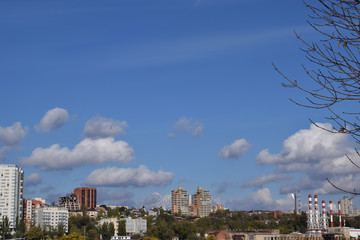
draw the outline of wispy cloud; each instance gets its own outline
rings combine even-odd
[[[250,144],[244,139],[237,139],[239,140],[235,140],[231,145],[223,147],[218,154],[219,157],[224,158],[231,158],[236,159],[240,157],[240,155],[244,154],[250,147]]]
[[[201,119],[195,119],[188,117],[181,117],[174,125],[175,130],[178,131],[184,131],[189,132],[194,136],[200,136],[202,132],[204,127],[203,123]],[[176,135],[177,134],[173,132],[169,132],[168,135],[169,138],[174,138]]]
[[[25,177],[25,181],[24,182],[27,187],[35,186],[39,184],[40,182],[41,184],[42,179],[40,175],[41,174],[35,173],[30,174],[29,176]]]
[[[232,53],[235,51],[245,50],[260,45],[265,46],[264,45],[272,43],[274,41],[283,41],[287,37],[294,37],[293,30],[295,29],[286,27],[284,28],[261,30],[257,32],[245,33],[221,33],[214,35],[192,36],[165,40],[154,43],[148,43],[141,46],[137,46],[127,51],[121,50],[121,56],[114,56],[113,58],[106,62],[107,65],[117,67],[139,67],[169,64],[199,59],[212,56],[217,56]],[[301,32],[309,27],[300,26],[296,28]]]
[[[268,175],[263,175],[254,180],[249,180],[242,184],[242,187],[262,187],[265,185],[270,183],[281,182],[293,179],[291,176],[282,175],[278,174],[272,174]]]

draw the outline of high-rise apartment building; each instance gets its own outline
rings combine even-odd
[[[354,214],[354,210],[353,205],[352,198],[348,197],[349,196],[344,196],[343,199],[340,200],[340,203],[342,215],[347,216],[353,216]]]
[[[35,209],[39,208],[45,205],[45,200],[39,199],[25,199],[23,208],[24,210],[24,218],[26,230],[29,230],[30,228],[34,223],[34,217]]]
[[[209,191],[205,191],[202,187],[197,187],[197,192],[191,196],[191,203],[189,207],[189,211],[191,216],[198,216],[202,217],[207,216],[211,213],[211,206],[212,208],[211,201],[211,196]]]
[[[209,216],[212,207],[211,202],[211,196],[209,191],[204,191],[202,187],[198,187],[196,194],[189,195],[186,190],[183,189],[183,187],[178,187],[178,189],[171,192],[171,198],[172,214],[180,213],[184,215],[195,216],[200,217]]]
[[[0,164],[0,221],[2,221],[2,218],[6,216],[10,223],[10,228],[13,229],[15,228],[16,220],[17,218],[22,219],[23,209],[23,195],[24,175],[23,170],[14,164]]]
[[[172,214],[176,214],[180,213],[184,215],[189,215],[189,196],[186,190],[182,189],[184,188],[180,186],[176,189],[178,190],[173,190],[171,193],[171,206]]]
[[[96,188],[82,187],[74,189],[74,193],[76,196],[80,204],[81,208],[85,207],[90,210],[90,209],[92,210],[96,208],[96,199],[97,193]]]

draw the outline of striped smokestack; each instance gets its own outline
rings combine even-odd
[[[341,213],[341,204],[340,203],[342,202],[338,201],[339,213],[339,226],[342,227]]]
[[[325,202],[326,201],[322,200],[322,216],[323,222],[322,220],[323,226],[321,227],[325,230],[327,227],[326,215]]]
[[[332,201],[329,201],[330,205],[330,222],[332,228],[333,226],[333,212],[332,205]]]

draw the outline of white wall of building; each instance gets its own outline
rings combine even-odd
[[[0,221],[2,221],[2,218],[6,216],[10,222],[10,228],[13,229],[15,228],[16,220],[17,217],[21,219],[23,211],[23,187],[24,175],[23,170],[14,164],[0,164]]]
[[[45,207],[41,208],[35,209],[35,225],[40,227],[43,228],[50,227],[57,228],[60,223],[62,223],[65,227],[66,232],[68,232],[68,222],[69,214],[67,209],[65,208],[53,207]]]

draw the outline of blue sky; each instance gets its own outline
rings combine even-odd
[[[81,186],[96,186],[99,190],[99,203],[149,207],[169,204],[169,192],[181,185],[191,194],[199,185],[210,191],[215,203],[220,203],[231,209],[245,210],[256,209],[273,209],[292,210],[293,204],[289,194],[300,188],[304,204],[307,194],[319,193],[323,199],[337,201],[341,196],[324,183],[325,177],[333,178],[338,183],[348,185],[358,182],[358,177],[344,157],[345,153],[352,154],[353,144],[344,136],[333,136],[311,127],[308,118],[327,125],[324,112],[297,107],[287,98],[304,99],[303,93],[281,87],[283,80],[273,67],[272,62],[293,78],[300,80],[306,77],[300,66],[306,62],[294,33],[294,29],[309,41],[319,38],[307,25],[307,10],[301,1],[277,0],[236,1],[210,0],[158,1],[122,0],[115,1],[0,1],[0,77],[1,81],[0,156],[4,163],[16,163],[24,169],[26,178],[26,198],[42,197],[51,202]]]

